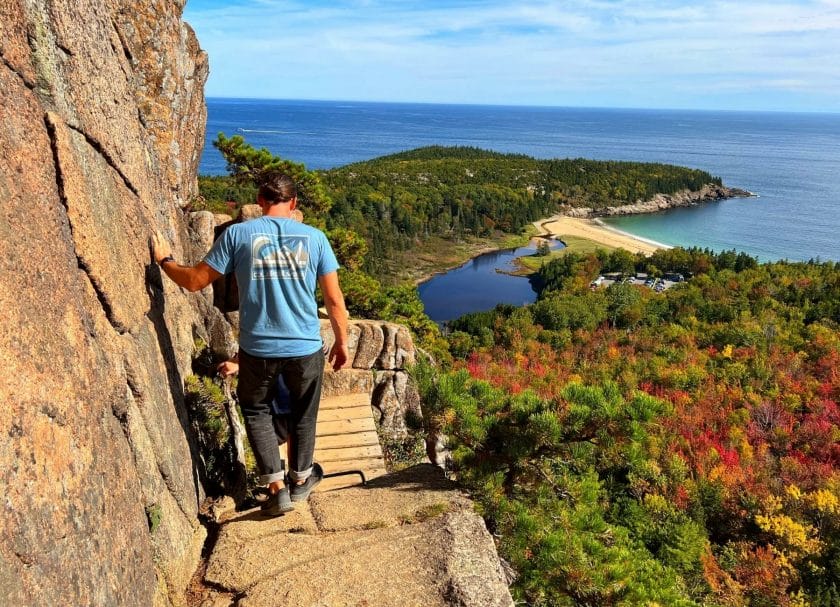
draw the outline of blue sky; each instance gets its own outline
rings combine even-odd
[[[188,0],[185,15],[210,58],[211,74],[206,88],[207,96],[567,106],[805,111],[840,111],[840,0],[787,1],[767,0],[693,1],[613,0],[519,1],[384,1]]]

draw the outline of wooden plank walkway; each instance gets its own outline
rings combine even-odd
[[[326,474],[351,470],[362,470],[367,480],[386,474],[383,455],[375,425],[368,392],[334,397],[322,398],[316,428],[315,461],[321,464]],[[359,484],[361,480],[357,474],[322,480],[316,491],[325,491]],[[283,457],[288,461],[284,445]]]

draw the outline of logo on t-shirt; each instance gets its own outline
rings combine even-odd
[[[309,235],[291,235],[283,236],[282,240],[277,235],[265,234],[253,234],[251,245],[251,277],[255,280],[280,279],[291,279],[300,280],[305,277],[309,262]]]

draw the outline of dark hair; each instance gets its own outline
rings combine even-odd
[[[297,196],[297,189],[293,180],[288,176],[282,173],[273,173],[266,176],[259,187],[258,194],[260,198],[272,204],[289,202]]]

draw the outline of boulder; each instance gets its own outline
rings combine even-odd
[[[385,342],[383,327],[380,323],[368,322],[356,322],[352,326],[349,337],[349,345],[352,352],[352,367],[359,369],[372,369],[381,356]]]
[[[217,224],[215,215],[208,211],[197,211],[189,214],[189,234],[191,242],[191,250],[197,254],[197,258],[188,261],[191,265],[196,263],[201,260],[210,249],[215,241]]]
[[[419,395],[414,386],[410,381],[407,373],[402,370],[376,371],[374,377],[374,385],[372,397],[372,405],[377,412],[376,416],[383,429],[395,437],[406,436],[411,422],[408,418],[418,420],[422,419]]]
[[[374,387],[374,374],[369,370],[345,369],[335,372],[328,366],[325,370],[322,388],[322,397],[328,397],[363,393],[372,394]]]
[[[215,223],[217,227],[221,227],[231,223],[234,221],[233,217],[227,214],[218,213],[214,213],[213,215]]]
[[[254,204],[246,204],[241,207],[238,218],[238,221],[248,221],[254,219],[259,218],[263,216],[262,209],[258,205]]]

